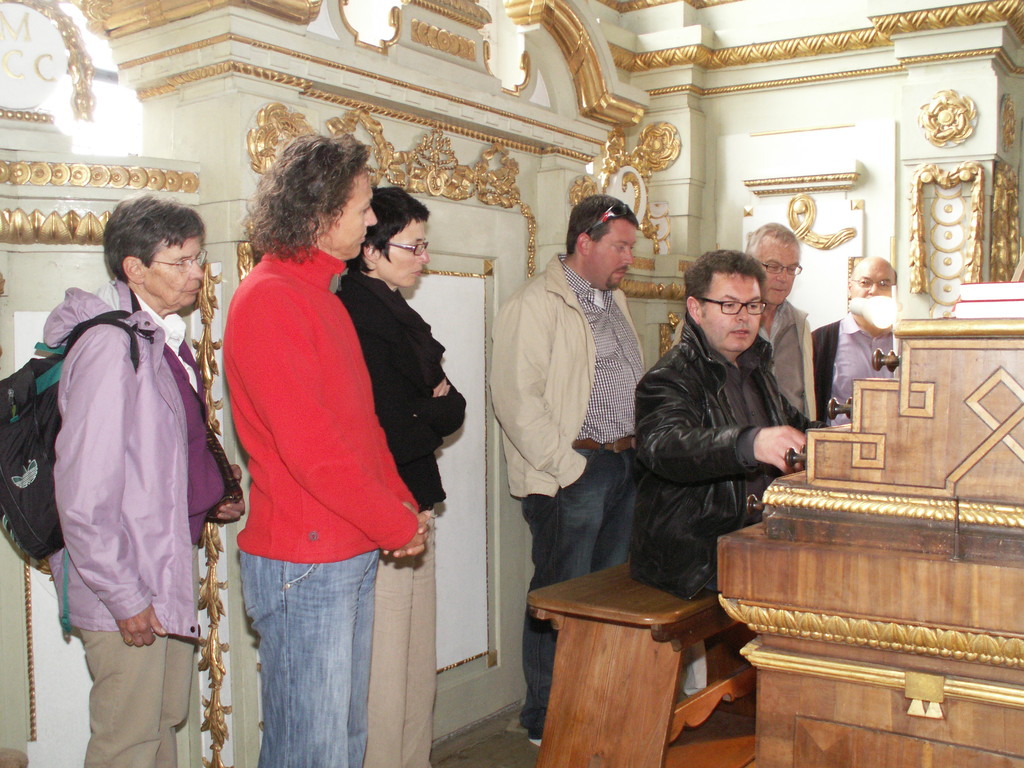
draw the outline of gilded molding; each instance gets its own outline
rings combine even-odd
[[[491,14],[474,0],[402,0],[406,5],[423,8],[434,12],[440,15],[478,30],[482,29],[485,25],[492,22]]]
[[[532,126],[579,141],[596,145],[603,143],[598,139],[491,106],[361,69],[243,36],[224,34],[148,56],[124,62],[119,67],[123,70],[226,42],[237,43],[272,52],[337,71],[353,74],[407,90],[500,116],[514,122]],[[313,81],[244,62],[231,60],[217,64],[194,69],[166,79],[159,85],[138,91],[139,98],[143,100],[165,95],[185,85],[226,74],[240,74],[294,87],[304,95],[333,103],[341,103],[352,107],[363,106],[363,102],[323,92],[313,87]],[[374,107],[374,111],[412,121],[410,113]],[[567,157],[592,159],[592,156],[555,147],[555,151]],[[537,152],[537,146],[522,144],[533,148],[525,151]],[[486,135],[467,131],[462,135]],[[448,130],[456,131],[454,126],[445,126]]]
[[[412,41],[431,48],[472,62],[476,62],[476,45],[473,40],[419,20],[411,21]]]
[[[644,115],[645,107],[638,103],[615,95],[611,92],[591,37],[579,18],[564,0],[504,0],[505,10],[511,20],[519,26],[539,24],[552,36],[570,70],[581,115],[613,125],[632,125],[638,123]]]
[[[765,491],[763,501],[767,507],[819,510],[871,516],[884,516],[910,520],[928,520],[938,522],[953,522],[958,514],[954,500],[933,497],[897,496],[890,494],[855,492],[782,485],[775,484]],[[959,522],[966,524],[1015,528],[1024,528],[1024,506],[959,500]]]
[[[568,199],[570,206],[574,207],[586,197],[599,193],[597,182],[592,177],[586,176],[579,176],[573,182],[569,190]]]
[[[53,124],[55,120],[54,116],[48,113],[31,111],[3,109],[0,109],[0,119],[5,120],[17,121],[41,124]]]
[[[513,96],[520,96],[528,85],[532,77],[532,66],[530,57],[528,51],[523,51],[520,58],[520,71],[523,77],[519,84],[510,89],[503,86],[502,91]],[[492,55],[490,42],[487,40],[483,40],[483,60],[487,73],[493,77],[497,77],[491,69],[490,62]]]
[[[122,188],[141,190],[195,193],[199,186],[199,176],[192,172],[153,168],[117,166],[97,164],[92,165],[60,163],[41,161],[0,161],[0,184],[47,186],[69,186],[103,188]]]
[[[919,11],[870,17],[873,27],[734,47],[716,50],[702,45],[682,46],[678,48],[636,53],[622,49],[613,53],[617,66],[627,71],[638,72],[680,66],[699,66],[709,70],[759,63],[775,62],[893,45],[892,35],[929,30],[937,30],[1006,21],[1019,39],[1024,41],[1024,8],[1018,0],[988,0],[978,2]]]
[[[220,592],[228,586],[219,580],[217,571],[220,556],[224,551],[217,523],[207,522],[204,527],[202,544],[205,552],[207,569],[200,582],[198,609],[207,613],[208,631],[206,637],[200,639],[200,655],[198,671],[207,673],[209,678],[209,697],[200,697],[204,712],[201,730],[210,732],[212,759],[203,761],[205,768],[224,768],[221,753],[229,735],[225,716],[231,712],[231,707],[224,704],[221,695],[227,671],[223,656],[229,647],[220,641],[219,629],[224,613]],[[215,435],[222,435],[218,413],[223,407],[223,401],[213,398],[213,385],[220,372],[215,353],[221,348],[222,342],[213,338],[213,320],[219,305],[215,290],[222,280],[221,275],[213,275],[212,266],[208,264],[204,270],[204,278],[197,300],[203,331],[200,339],[194,343],[196,358],[202,377],[208,426]]]
[[[761,641],[755,639],[740,651],[756,668],[845,682],[871,685],[906,692],[908,687],[908,674],[906,670],[873,664],[860,664],[828,658],[809,656],[785,651],[767,650]],[[1022,687],[948,677],[939,677],[942,681],[941,695],[946,699],[956,699],[1016,708],[1024,708],[1024,691]]]
[[[1019,191],[1018,174],[1010,165],[996,161],[993,182],[991,242],[989,270],[989,280],[995,282],[1011,280],[1020,257],[1021,245],[1019,206]]]
[[[33,622],[33,609],[31,577],[31,565],[26,561],[23,567],[23,585],[26,643],[26,656],[29,705],[29,730],[28,741],[33,742],[37,740],[37,693],[35,675],[34,633]]]
[[[315,133],[313,128],[302,113],[289,111],[282,103],[271,103],[260,109],[256,118],[256,127],[247,132],[246,145],[252,170],[259,174],[265,173],[276,159],[278,151],[298,136]]]
[[[79,120],[92,120],[95,99],[92,90],[94,68],[78,29],[73,20],[61,10],[58,3],[45,0],[16,0],[17,3],[30,8],[44,15],[56,25],[69,55],[68,70],[72,80],[72,106],[74,117]]]
[[[699,9],[721,5],[740,1],[738,0],[596,0],[601,4],[623,13],[641,10],[671,4],[684,2],[694,8]]]
[[[789,202],[787,210],[789,224],[797,239],[819,250],[832,250],[856,237],[856,228],[844,228],[831,235],[822,235],[812,231],[816,218],[816,204],[812,198],[805,194],[800,194],[793,197]]]
[[[761,187],[787,185],[839,184],[839,186],[830,186],[829,189],[850,190],[859,179],[859,173],[855,172],[850,173],[822,174],[744,180],[744,185],[753,190]]]
[[[1024,668],[1024,638],[989,634],[922,624],[909,624],[851,616],[770,607],[720,595],[719,600],[726,613],[758,633],[899,652],[1017,669]]]
[[[88,20],[90,29],[98,34],[105,34],[115,38],[158,27],[202,13],[227,7],[242,7],[263,13],[274,18],[294,24],[307,25],[318,16],[322,0],[203,0],[198,3],[194,0],[75,0]]]
[[[88,245],[102,245],[103,230],[109,217],[109,212],[104,212],[98,216],[90,211],[82,215],[74,210],[61,214],[54,211],[46,215],[38,210],[28,213],[21,209],[1,209],[0,214],[0,242],[5,243],[28,245],[67,245],[71,244]]]
[[[648,271],[653,271],[655,267],[655,261],[653,258],[645,257],[634,257],[632,268]]]
[[[949,172],[933,164],[923,165],[914,172],[911,187],[911,240],[909,257],[910,277],[910,292],[915,293],[926,293],[929,289],[924,202],[924,192],[927,185],[933,184],[946,191],[964,183],[972,183],[970,200],[971,214],[969,233],[964,246],[964,267],[963,274],[966,282],[980,281],[983,257],[984,191],[984,169],[978,162],[966,161]]]
[[[236,244],[236,263],[237,273],[239,281],[243,280],[255,266],[255,253],[250,241],[243,241]]]
[[[382,53],[387,55],[389,48],[399,41],[401,30],[401,7],[397,6],[391,7],[388,18],[388,25],[394,30],[391,39],[381,39],[377,45],[360,40],[358,30],[349,23],[345,10],[349,0],[338,0],[339,15],[345,28],[351,35],[356,46]]]
[[[977,111],[974,101],[968,97],[962,96],[954,90],[939,90],[929,102],[921,106],[918,116],[918,123],[930,143],[937,147],[944,148],[961,144],[972,135],[977,118]]]
[[[1014,146],[1016,142],[1017,130],[1017,123],[1015,105],[1011,96],[1007,93],[1001,98],[1000,114],[1002,142],[1004,151],[1010,151]]]

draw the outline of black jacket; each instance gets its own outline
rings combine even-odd
[[[812,345],[813,355],[814,383],[817,413],[816,418],[823,421],[827,419],[827,413],[828,403],[832,396],[832,388],[834,377],[834,364],[837,353],[840,325],[842,320],[817,328],[812,333]]]
[[[433,388],[441,381],[427,382],[405,329],[388,306],[375,292],[372,282],[382,282],[359,273],[348,273],[341,281],[338,294],[350,315],[358,335],[371,381],[377,415],[401,477],[421,507],[431,506],[445,499],[435,455],[444,437],[456,431],[463,423],[466,404],[464,397],[452,386],[447,396],[432,398]]]
[[[689,599],[711,583],[717,573],[717,537],[743,527],[746,516],[746,470],[737,453],[738,438],[749,426],[738,424],[725,393],[726,363],[711,354],[703,333],[687,314],[681,340],[639,381],[636,400],[637,450],[637,497],[630,553],[631,574],[636,580]],[[751,349],[760,357],[752,379],[763,395],[767,415],[772,425],[790,425],[803,431],[812,424],[783,398],[771,370],[771,345],[758,336]]]

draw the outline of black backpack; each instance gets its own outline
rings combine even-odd
[[[62,364],[73,345],[86,331],[98,325],[111,325],[121,328],[129,335],[131,362],[137,371],[139,363],[138,335],[152,339],[152,331],[144,331],[123,321],[131,315],[126,311],[109,311],[75,325],[62,347],[51,348],[39,343],[36,348],[48,356],[33,358],[13,374],[0,382],[0,394],[6,406],[0,428],[0,510],[4,527],[17,547],[33,558],[41,560],[64,546],[56,504],[54,479],[55,443],[61,424],[57,400]]]

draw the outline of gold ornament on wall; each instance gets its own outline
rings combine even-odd
[[[856,228],[844,228],[831,235],[822,235],[812,231],[816,218],[817,211],[816,204],[812,198],[805,194],[795,195],[789,202],[788,209],[788,218],[790,226],[798,240],[820,250],[831,250],[856,237]]]
[[[1015,107],[1012,97],[1008,94],[1004,94],[1001,100],[1000,114],[1003,149],[1007,151],[1011,150],[1016,143],[1017,125],[1017,121]]]
[[[924,165],[917,169],[913,175],[911,193],[911,225],[909,258],[910,274],[910,292],[915,293],[928,293],[930,281],[926,247],[927,230],[925,223],[925,188],[933,184],[941,189],[948,190],[970,182],[970,219],[968,236],[962,250],[964,262],[961,278],[966,282],[977,282],[981,278],[983,254],[984,192],[984,170],[978,162],[968,161],[949,171],[944,170],[933,164]]]
[[[661,245],[656,225],[652,222],[647,190],[650,180],[654,173],[668,168],[678,157],[681,151],[681,140],[677,130],[671,123],[661,122],[645,126],[639,134],[636,147],[627,152],[625,134],[621,126],[610,131],[600,160],[599,183],[582,175],[574,181],[569,193],[570,202],[574,205],[588,195],[599,191],[619,197],[633,187],[633,200],[631,207],[640,222],[642,234],[652,241],[654,254],[659,254]],[[620,188],[610,190],[616,182]]]
[[[412,42],[470,61],[476,61],[476,45],[473,40],[420,20],[411,21]]]
[[[954,90],[941,90],[932,97],[931,101],[921,106],[918,118],[918,122],[928,140],[937,147],[949,147],[961,144],[972,135],[977,118],[977,111],[974,101],[968,97],[962,96]]]
[[[0,214],[0,242],[27,245],[39,244],[46,245],[102,245],[103,230],[109,217],[109,212],[104,212],[98,215],[90,211],[83,214],[76,211],[71,211],[62,214],[55,211],[45,214],[38,210],[29,213],[21,209],[1,209]]]
[[[278,151],[298,136],[314,133],[314,130],[302,113],[289,111],[287,107],[280,103],[272,103],[265,106],[258,112],[256,120],[257,126],[249,131],[246,138],[246,144],[250,159],[250,166],[256,173],[263,174],[268,170],[276,158]]]
[[[994,172],[992,208],[992,238],[990,262],[989,279],[995,282],[1011,280],[1018,262],[1021,246],[1019,208],[1019,188],[1018,175],[1010,165],[997,161]]]

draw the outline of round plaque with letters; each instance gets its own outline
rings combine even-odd
[[[33,109],[43,103],[53,92],[68,71],[68,53],[60,33],[51,20],[41,13],[18,2],[0,3],[0,107],[17,110]]]

